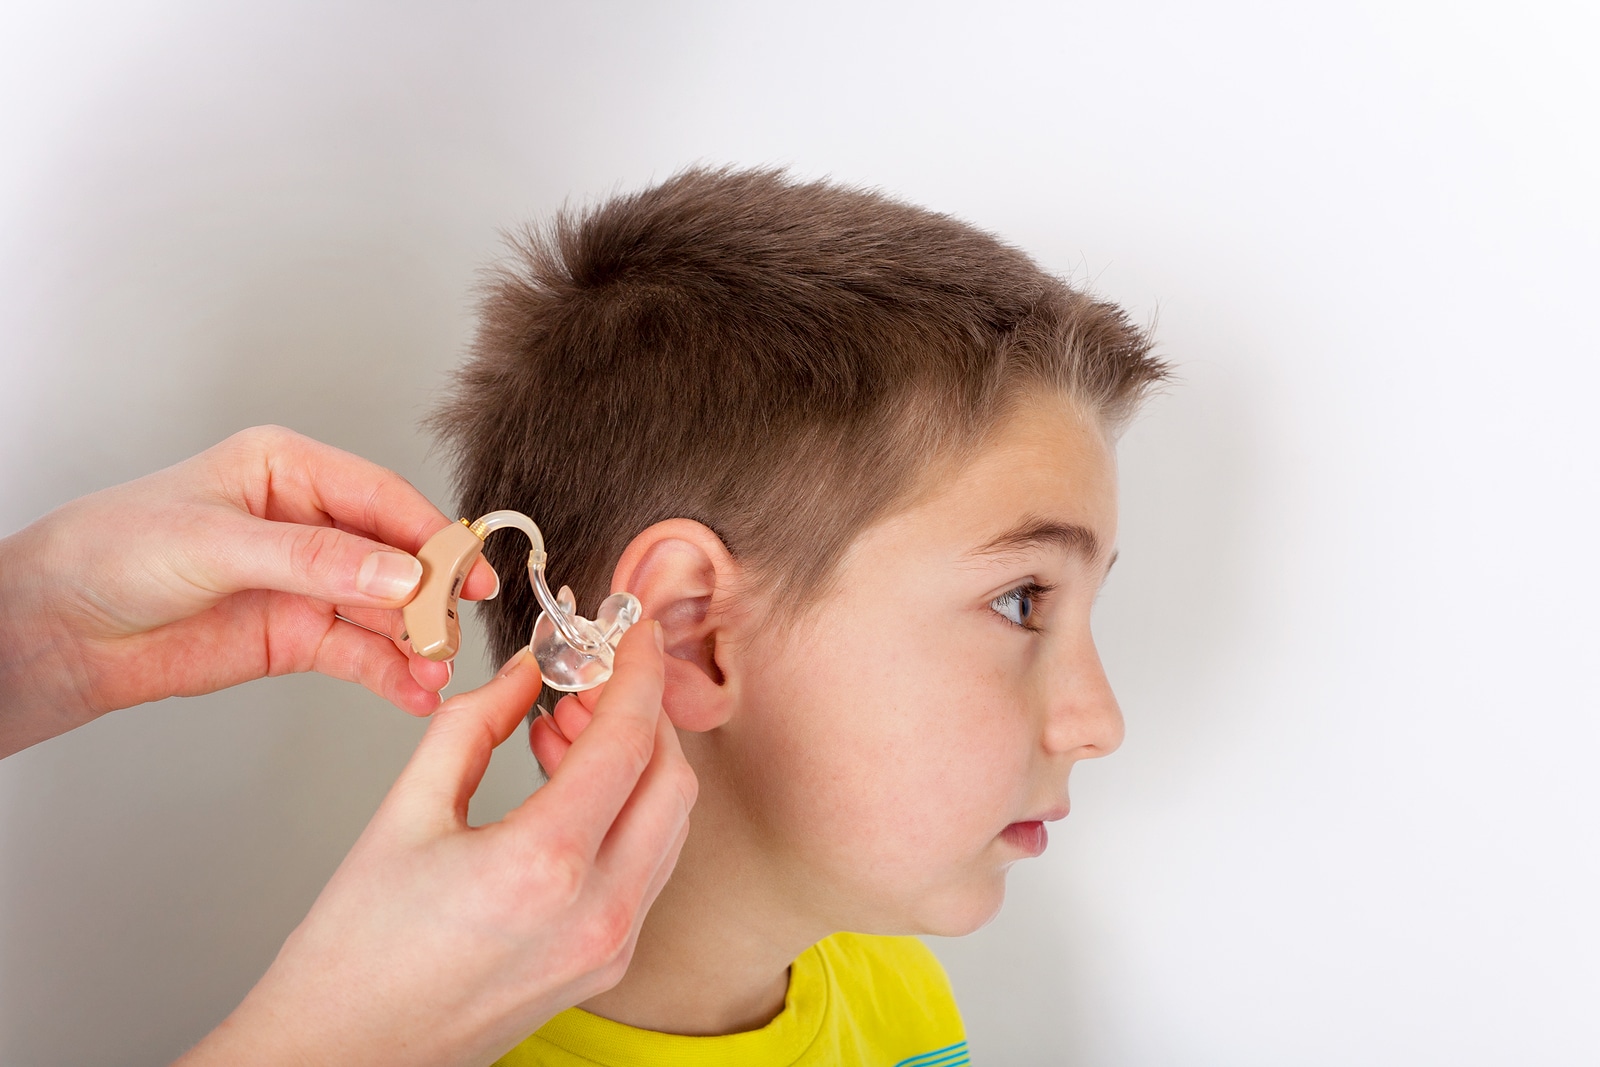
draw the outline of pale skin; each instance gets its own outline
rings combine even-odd
[[[549,783],[499,822],[476,828],[467,825],[468,804],[486,769],[492,749],[509,737],[541,689],[538,666],[524,649],[488,686],[445,702],[391,793],[261,981],[223,1024],[180,1061],[182,1067],[297,1064],[478,1065],[489,1064],[558,1012],[616,983],[628,966],[643,916],[665,883],[684,839],[696,789],[661,706],[662,660],[655,625],[646,621],[626,634],[618,650],[616,673],[597,700],[597,713]]]
[[[646,919],[630,969],[619,984],[583,1003],[590,1012],[645,1029],[706,1036],[759,1028],[782,1011],[791,961],[811,944],[835,932],[963,934],[985,924],[1002,905],[1006,869],[1044,848],[1043,823],[1066,816],[1068,775],[1077,760],[1107,755],[1122,741],[1123,723],[1090,634],[1090,609],[1112,561],[1117,519],[1114,446],[1100,420],[1064,398],[1049,394],[1026,400],[976,455],[898,514],[864,531],[841,562],[836,581],[796,624],[763,625],[771,608],[740,584],[745,576],[712,531],[686,519],[669,520],[639,534],[618,562],[612,588],[631,590],[663,625],[667,652],[665,704],[700,783],[700,797],[676,873]],[[577,737],[589,720],[590,701],[567,698],[555,711],[564,735]],[[531,742],[546,766],[559,766],[565,743],[547,724],[538,723]]]
[[[0,691],[8,694],[0,715],[0,757],[116,710],[173,695],[199,695],[265,676],[312,670],[359,683],[408,712],[422,716],[436,709],[451,667],[419,658],[396,640],[404,628],[399,609],[412,595],[422,570],[412,554],[449,519],[395,473],[279,427],[242,431],[200,455],[146,477],[72,501],[0,543],[6,594],[0,616]],[[499,584],[489,564],[480,561],[463,588],[468,600],[493,595]]]
[[[313,670],[360,683],[412,714],[434,714],[422,743],[363,834],[260,982],[222,1025],[182,1059],[184,1064],[482,1065],[491,1062],[557,1012],[614,985],[628,965],[643,915],[669,876],[685,837],[697,785],[662,708],[663,658],[658,628],[647,620],[625,635],[611,682],[588,695],[594,719],[547,785],[497,824],[468,827],[466,811],[495,747],[510,735],[540,691],[538,667],[520,654],[486,687],[439,702],[450,667],[415,657],[402,641],[401,611],[421,575],[413,553],[449,520],[395,473],[278,427],[250,429],[169,470],[69,503],[0,544],[0,756],[9,754],[117,710],[168,696],[201,694],[267,675]],[[498,588],[493,572],[481,561],[467,580],[463,595],[479,599]]]

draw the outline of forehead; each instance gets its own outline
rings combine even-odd
[[[958,466],[937,479],[933,489],[908,508],[866,532],[855,546],[855,557],[897,557],[910,551],[957,559],[1029,523],[1084,527],[1107,553],[1114,546],[1116,534],[1116,471],[1112,441],[1099,416],[1065,397],[1047,396],[1027,399],[1014,408],[981,447]]]

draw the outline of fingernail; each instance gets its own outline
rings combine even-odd
[[[501,582],[497,570],[496,572],[491,565],[490,569],[495,583],[492,591],[483,598],[485,601],[494,600],[501,593]]]
[[[531,649],[525,646],[517,651],[515,655],[504,665],[499,673],[498,677],[504,678],[520,670],[525,664],[533,659]]]
[[[659,621],[653,621],[652,623],[655,642],[658,652],[664,654],[664,633],[662,625]]]
[[[422,564],[410,555],[387,551],[375,551],[367,556],[361,565],[356,576],[356,588],[359,593],[379,599],[390,600],[400,599],[411,593],[422,578]]]
[[[565,735],[551,710],[540,704],[535,709],[540,717],[544,718],[549,726],[558,737],[570,744],[571,740]]]

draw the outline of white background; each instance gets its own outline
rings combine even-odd
[[[167,465],[253,423],[277,421],[402,470],[449,510],[447,485],[418,423],[470,337],[475,271],[501,251],[498,229],[702,162],[768,163],[878,186],[988,227],[1149,319],[1183,379],[1125,438],[1123,557],[1097,616],[1102,645],[1130,724],[1124,750],[1076,776],[1075,811],[1043,859],[1016,868],[1004,916],[969,940],[937,943],[964,1003],[977,1062],[1118,1065],[1600,1063],[1596,752],[1597,284],[1597,28],[1592,5],[1352,4],[445,4],[280,2],[253,6],[121,1],[0,15],[0,534],[79,494]],[[355,688],[313,676],[123,712],[0,764],[0,1063],[162,1064],[215,1024],[260,973],[372,811],[418,735],[418,725]],[[508,745],[479,808],[487,816],[517,800],[533,772]]]

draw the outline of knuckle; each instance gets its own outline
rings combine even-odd
[[[588,878],[590,864],[576,847],[565,843],[555,843],[543,851],[529,867],[531,893],[557,910],[569,908],[576,904],[581,897]]]
[[[272,424],[264,424],[242,430],[231,436],[228,441],[237,443],[246,447],[266,451],[271,451],[301,439],[299,434],[280,425]]]
[[[624,968],[630,944],[634,917],[633,910],[620,900],[613,899],[605,902],[594,910],[586,925],[587,940],[595,959],[607,966],[615,966],[620,959]]]
[[[414,489],[412,483],[406,478],[391,468],[379,466],[374,473],[374,482],[387,486]]]
[[[618,985],[626,973],[633,954],[632,946],[628,945],[611,960],[589,960],[581,980],[581,988],[586,991],[582,999],[586,999],[608,990]]]
[[[463,695],[457,695],[444,700],[432,713],[428,730],[428,734],[434,738],[436,743],[458,744],[456,740],[471,725],[470,704],[463,699]]]
[[[434,709],[432,716],[433,723],[432,730],[442,737],[452,738],[451,743],[490,752],[498,745],[492,724],[484,715],[477,713],[480,709],[471,692],[450,697]]]
[[[636,776],[643,773],[644,768],[649,764],[654,750],[654,735],[641,729],[635,729],[619,733],[611,740],[616,749],[616,758],[630,768]]]
[[[289,539],[288,552],[289,562],[297,572],[318,577],[333,574],[341,561],[341,539],[335,530],[323,527],[294,526],[285,534]]]
[[[625,976],[633,954],[631,943],[624,945],[622,949],[616,953],[613,958],[601,967],[595,974],[595,981],[603,984],[602,991],[616,986]]]
[[[409,481],[393,470],[378,466],[371,474],[369,487],[361,508],[362,520],[367,529],[378,529],[385,516],[385,501],[400,491],[409,491],[420,496]]]
[[[685,760],[675,766],[670,779],[675,789],[683,801],[686,812],[693,808],[698,796],[698,778]]]

